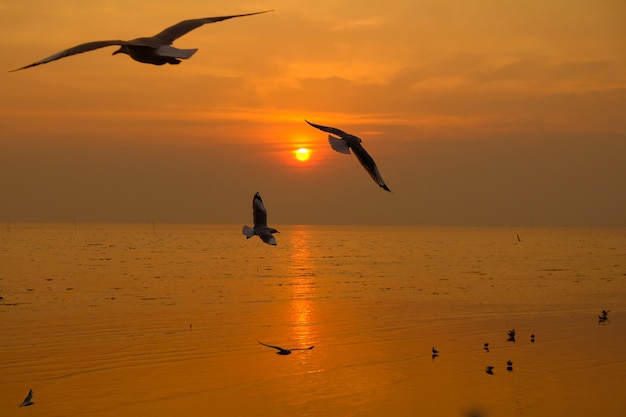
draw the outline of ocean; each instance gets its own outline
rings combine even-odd
[[[475,228],[316,226],[276,225],[278,246],[267,246],[256,237],[248,240],[241,234],[241,225],[83,224],[9,224],[0,234],[0,416],[193,416],[444,416],[626,416],[623,382],[626,377],[626,230],[589,228]],[[285,348],[315,348],[282,355],[258,342]],[[18,407],[32,387],[34,406]],[[600,322],[597,316],[608,309],[608,320]],[[515,342],[506,334],[515,328]]]

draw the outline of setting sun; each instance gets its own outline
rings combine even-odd
[[[307,161],[310,157],[310,150],[306,148],[300,148],[295,151],[295,156],[297,160],[302,162]]]

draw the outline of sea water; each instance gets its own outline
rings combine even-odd
[[[10,224],[0,234],[0,416],[27,414],[34,416],[199,416],[383,416],[625,416],[626,340],[626,234],[624,229],[468,228],[278,226],[277,247],[241,235],[241,225],[196,225]],[[288,348],[316,347],[282,356],[259,342]],[[32,387],[35,405],[22,409],[17,407]],[[607,322],[597,321],[602,310],[609,310]],[[516,341],[508,341],[507,331],[516,330]]]

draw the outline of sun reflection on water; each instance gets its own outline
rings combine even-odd
[[[288,271],[290,282],[291,301],[290,304],[290,315],[292,319],[294,335],[294,339],[304,346],[314,344],[312,339],[315,337],[312,330],[312,325],[314,321],[315,311],[314,299],[315,293],[315,266],[312,260],[310,246],[310,230],[304,226],[300,226],[291,231],[291,247]]]

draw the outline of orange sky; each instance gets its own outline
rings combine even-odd
[[[4,74],[0,76],[0,217],[14,221],[95,221],[249,223],[251,198],[259,190],[267,206],[270,223],[343,224],[626,226],[626,4],[621,0],[577,1],[521,1],[399,0],[392,2],[274,0],[270,2],[134,1],[113,0],[105,2],[0,0],[0,44]],[[113,46],[14,73],[8,72],[80,43],[105,39],[128,39],[152,35],[183,19],[253,12],[269,9],[275,12],[206,25],[175,41],[175,46],[200,50],[178,66],[155,66],[137,63],[124,55],[112,56]],[[327,135],[308,126],[303,120],[333,126],[360,136],[393,193],[380,190],[353,157],[336,153],[328,146]],[[296,162],[293,151],[303,145],[313,150],[308,162]]]

